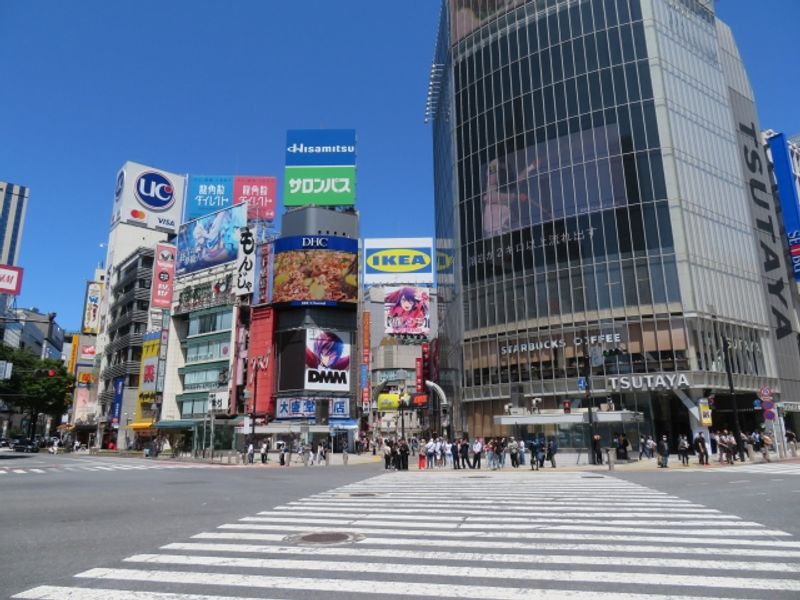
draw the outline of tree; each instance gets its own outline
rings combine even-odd
[[[41,359],[26,351],[0,345],[0,359],[13,363],[12,377],[7,380],[0,380],[0,396],[7,404],[17,407],[21,412],[30,414],[29,437],[33,437],[39,414],[45,414],[56,418],[61,416],[70,402],[76,379],[68,373],[62,362],[51,359]]]

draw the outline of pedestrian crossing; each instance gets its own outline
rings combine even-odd
[[[776,462],[771,463],[754,463],[730,465],[725,465],[715,468],[697,467],[689,469],[682,469],[681,472],[725,473],[775,475],[796,475],[800,476],[800,463]]]
[[[751,598],[796,599],[800,593],[800,541],[791,534],[634,483],[596,474],[547,473],[524,479],[513,473],[470,474],[454,472],[389,473],[310,496],[165,544],[156,551],[130,555],[119,564],[99,565],[79,573],[69,585],[43,585],[13,596],[26,599],[237,600],[295,599],[416,598],[591,600]]]
[[[102,461],[93,461],[88,459],[76,461],[70,464],[48,465],[42,464],[35,467],[12,467],[0,466],[0,481],[4,480],[3,476],[25,475],[34,476],[56,473],[99,472],[139,471],[207,468],[225,468],[224,466],[201,463],[185,463],[129,461],[122,462],[117,459]]]

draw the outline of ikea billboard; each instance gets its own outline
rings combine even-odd
[[[364,240],[364,285],[416,283],[433,284],[434,280],[434,255],[432,247],[432,238],[373,238]]]

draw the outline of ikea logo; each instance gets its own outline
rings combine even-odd
[[[366,258],[367,269],[374,272],[391,273],[410,273],[431,272],[431,254],[430,249],[399,248],[372,251]]]

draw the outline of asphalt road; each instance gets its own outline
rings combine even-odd
[[[38,455],[21,457],[0,452],[0,598],[26,592],[28,598],[78,598],[89,600],[175,600],[194,593],[231,598],[273,598],[347,600],[355,597],[406,598],[560,598],[615,600],[622,598],[746,598],[793,599],[800,596],[800,532],[796,508],[800,495],[800,465],[794,464],[785,475],[744,468],[701,470],[697,468],[634,472],[511,471],[417,472],[385,474],[379,463],[345,467],[275,468],[173,464],[150,460]],[[289,541],[293,535],[319,528],[362,536],[349,545],[309,547]]]
[[[70,582],[75,573],[97,565],[115,563],[134,552],[151,551],[170,540],[213,528],[223,522],[373,475],[378,471],[374,465],[340,467],[274,468],[231,466],[134,470],[82,470],[83,466],[133,464],[164,466],[160,461],[88,457],[74,458],[70,455],[53,456],[46,453],[23,455],[0,452],[0,468],[9,471],[0,481],[0,597],[5,597],[44,582],[57,585]],[[23,474],[13,474],[13,469],[27,471]]]

